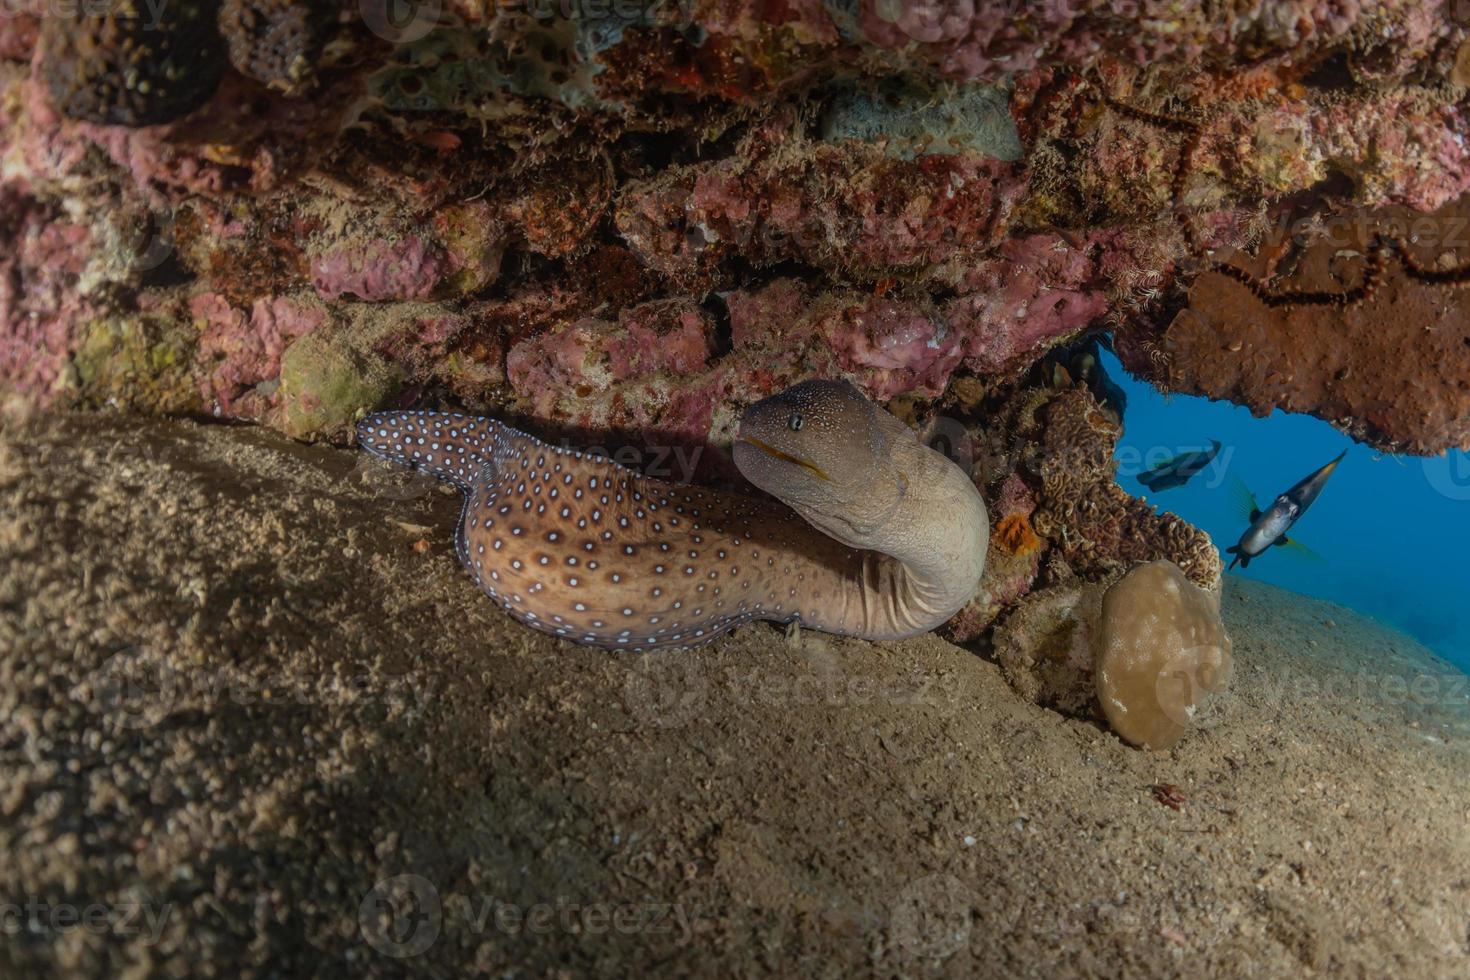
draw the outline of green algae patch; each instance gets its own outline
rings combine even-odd
[[[350,425],[361,412],[372,409],[386,400],[399,384],[399,375],[380,359],[345,346],[340,338],[333,338],[325,331],[309,335],[292,345],[282,356],[279,393],[284,428],[290,435],[299,438],[330,433]]]
[[[80,403],[93,406],[119,405],[155,414],[173,414],[197,410],[201,399],[192,377],[193,345],[171,321],[148,317],[106,317],[90,321],[72,360]]]
[[[503,227],[496,221],[489,205],[480,201],[448,206],[435,215],[435,230],[458,270],[439,283],[438,293],[449,296],[467,296],[477,293],[495,282],[499,275],[505,247]]]

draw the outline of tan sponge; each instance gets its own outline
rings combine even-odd
[[[1098,697],[1108,721],[1120,737],[1133,744],[1152,749],[1168,749],[1195,725],[1208,699],[1227,690],[1232,670],[1232,645],[1222,626],[1217,597],[1189,581],[1177,566],[1166,560],[1138,565],[1108,590],[1103,599],[1094,673]]]

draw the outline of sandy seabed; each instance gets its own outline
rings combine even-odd
[[[1231,578],[1223,607],[1237,653],[1234,689],[1206,726],[1169,753],[1136,752],[1099,727],[1021,701],[990,662],[934,637],[881,645],[753,625],[701,651],[623,657],[558,642],[520,627],[479,594],[452,554],[457,496],[346,451],[297,445],[259,430],[92,415],[10,426],[0,438],[0,975],[114,976],[1119,976],[1466,976],[1470,960],[1470,680],[1408,638],[1351,611]]]

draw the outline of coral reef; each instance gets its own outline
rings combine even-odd
[[[1247,243],[1258,206],[1324,187],[1356,206],[1439,207],[1466,189],[1462,107],[1450,89],[1467,31],[1442,4],[1388,4],[1366,11],[1184,8],[1000,10],[989,3],[735,6],[707,1],[612,12],[459,3],[397,23],[385,8],[229,0],[218,7],[192,3],[152,13],[136,4],[68,20],[18,12],[3,19],[6,188],[53,208],[63,203],[89,236],[67,313],[55,318],[40,359],[61,366],[100,342],[83,310],[98,307],[113,321],[139,307],[180,308],[209,293],[244,308],[310,287],[344,320],[355,302],[436,302],[446,323],[487,302],[556,312],[496,334],[495,316],[476,319],[474,349],[503,358],[540,333],[591,317],[610,325],[642,301],[694,303],[712,314],[710,365],[679,384],[694,412],[711,400],[754,401],[797,372],[847,374],[877,397],[938,396],[956,375],[1011,378],[1055,345],[1092,327],[1155,324],[1194,265],[1194,246]],[[415,347],[405,332],[388,356],[456,398],[492,406],[514,398],[552,421],[630,430],[668,412],[669,390],[580,379],[591,400],[526,392],[504,368],[448,347]],[[49,371],[5,372],[6,383],[34,398],[96,400],[93,392],[50,385]],[[278,394],[250,400],[246,416],[285,425]],[[160,237],[100,227],[116,214],[168,230]],[[801,323],[793,343],[772,343],[771,316]],[[124,242],[133,242],[163,265],[133,263]],[[201,384],[207,411],[232,412]],[[1189,104],[1161,105],[1165,89]]]
[[[895,160],[876,143],[848,141],[839,144],[785,139],[778,133],[758,132],[759,146],[747,145],[742,153],[707,165],[672,169],[626,188],[618,205],[617,229],[643,263],[679,282],[717,281],[715,266],[735,254],[761,266],[793,261],[819,267],[838,280],[872,281],[885,276],[925,274],[932,266],[996,245],[1004,216],[1022,186],[1015,165],[977,154],[928,154],[912,160]]]
[[[993,521],[992,547],[977,598],[947,625],[950,638],[962,643],[981,639],[1002,615],[1032,594],[1072,595],[1074,605],[1084,585],[1108,581],[1140,562],[1167,560],[1185,569],[1191,580],[1208,589],[1218,589],[1223,568],[1219,553],[1207,535],[1171,513],[1158,513],[1149,504],[1126,493],[1116,482],[1113,452],[1122,428],[1116,406],[1110,402],[1112,386],[1099,366],[1094,344],[1048,358],[1026,379],[980,395],[973,405],[956,404],[951,408],[971,421],[963,439],[972,475],[985,496]],[[1007,669],[1017,689],[1045,704],[1076,704],[1075,686],[1025,678],[1031,667]],[[1031,662],[1034,637],[1014,648],[1013,663]],[[1004,628],[995,634],[998,655]]]
[[[1218,596],[1194,586],[1172,563],[1161,561],[1141,565],[1125,575],[1103,595],[1096,646],[1095,674],[1098,699],[1111,726],[1126,741],[1144,748],[1168,749],[1199,722],[1210,698],[1226,692],[1232,674],[1232,644],[1221,623]]]
[[[1122,430],[1085,386],[1080,385],[1061,393],[1041,409],[1042,419],[1038,454],[1032,469],[1041,482],[1040,502],[1034,521],[1037,531],[1052,541],[1069,566],[1076,574],[1098,576],[1141,562],[1168,557],[1197,585],[1216,589],[1222,572],[1220,555],[1207,535],[1173,514],[1158,514],[1147,503],[1126,493],[1115,481],[1116,462],[1111,453]]]
[[[257,421],[305,439],[347,440],[355,414],[374,407],[468,408],[586,443],[689,453],[688,478],[731,478],[723,448],[743,407],[807,376],[844,377],[927,432],[973,444],[968,463],[999,523],[981,594],[951,631],[973,641],[1028,592],[1105,579],[1138,562],[1168,557],[1201,586],[1217,580],[1220,562],[1201,533],[1125,495],[1108,463],[1120,411],[1104,377],[1075,352],[1109,329],[1126,364],[1167,388],[1316,413],[1375,445],[1426,452],[1470,441],[1460,244],[1406,233],[1357,302],[1272,303],[1273,296],[1352,291],[1384,221],[1463,218],[1470,187],[1465,90],[1470,24],[1450,2],[1008,5],[982,0],[639,4],[294,4],[268,0],[165,4],[122,3],[58,18],[26,2],[0,11],[0,389],[41,405],[99,404]],[[1342,217],[1366,222],[1341,254],[1312,237]],[[1306,242],[1292,268],[1273,223]]]

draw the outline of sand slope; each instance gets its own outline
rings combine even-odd
[[[557,643],[519,628],[477,593],[450,550],[456,498],[338,450],[297,446],[256,430],[87,416],[9,432],[0,442],[0,883],[0,974],[66,970],[100,977],[131,966],[166,975],[592,975],[620,967],[634,975],[941,975],[1438,976],[1470,973],[1470,684],[1408,639],[1344,610],[1233,579],[1224,603],[1237,657],[1237,686],[1211,726],[1168,754],[1140,754],[1099,729],[1019,701],[993,665],[933,637],[882,646],[753,626],[704,651],[629,658]],[[1186,798],[1177,812],[1155,800],[1151,786],[1169,783]]]

